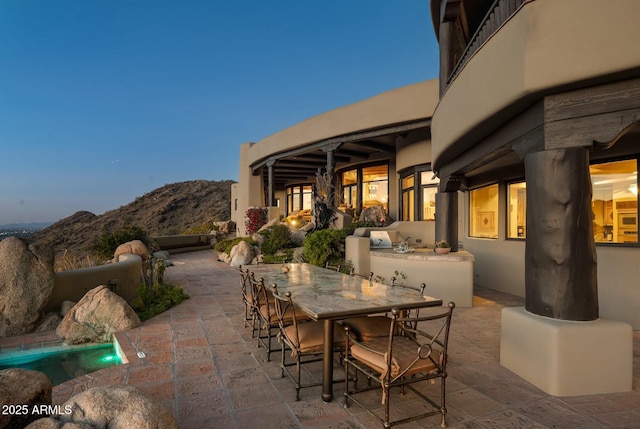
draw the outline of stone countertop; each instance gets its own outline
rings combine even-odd
[[[432,261],[461,262],[474,262],[474,255],[466,251],[452,252],[448,254],[438,254],[429,248],[417,248],[409,253],[399,253],[394,251],[394,249],[371,249],[371,257],[393,258],[407,260]]]

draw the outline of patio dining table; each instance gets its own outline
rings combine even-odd
[[[283,270],[283,265],[275,264],[268,264],[249,267],[257,279],[262,278],[268,287],[276,284],[279,293],[290,292],[295,305],[313,320],[323,322],[324,347],[323,354],[322,401],[329,402],[333,399],[333,329],[334,321],[354,317],[390,311],[393,307],[404,310],[427,307],[442,306],[442,299],[421,295],[413,291],[398,287],[393,287],[382,283],[345,274],[306,263],[290,263],[285,265],[288,270]]]

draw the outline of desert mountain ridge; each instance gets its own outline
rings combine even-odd
[[[77,256],[84,256],[98,237],[128,225],[139,227],[147,231],[152,236],[181,234],[189,228],[199,226],[209,221],[224,221],[230,219],[231,185],[236,183],[232,180],[218,181],[195,180],[169,184],[150,192],[119,208],[97,215],[87,211],[80,211],[53,224],[34,235],[31,240],[52,244],[56,252],[65,251]]]

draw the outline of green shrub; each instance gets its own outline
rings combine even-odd
[[[364,227],[375,227],[377,226],[375,222],[369,221],[362,221],[364,222],[359,222],[353,223],[348,226],[344,228],[345,232],[345,236],[352,235],[354,235],[353,234],[357,228]]]
[[[199,225],[190,227],[182,233],[186,235],[193,234],[209,234],[213,230],[218,231],[220,227],[213,221],[209,221]]]
[[[108,259],[113,258],[114,253],[118,246],[133,240],[140,240],[152,251],[151,241],[145,230],[136,226],[128,225],[112,232],[104,234],[96,239],[90,250],[99,256]]]
[[[258,244],[250,237],[237,237],[235,238],[225,239],[220,241],[216,244],[215,249],[218,252],[223,252],[228,254],[232,251],[230,250],[241,241],[246,241],[252,245]]]
[[[286,249],[278,252],[274,254],[269,255],[265,254],[263,256],[263,262],[266,264],[279,264],[292,261],[294,252],[293,249]]]
[[[132,307],[142,321],[146,320],[172,308],[184,300],[189,298],[188,294],[180,287],[171,285],[157,285],[150,287],[143,285],[138,288],[136,297],[132,303]]]
[[[326,262],[332,265],[342,264],[345,256],[345,230],[328,229],[324,229],[313,232],[306,237],[304,244],[304,251],[305,257],[309,263],[319,266],[325,266]]]
[[[262,242],[261,247],[263,254],[268,255],[273,255],[280,250],[286,249],[292,246],[290,230],[285,224],[276,224],[260,232],[260,234],[264,236],[265,240]]]

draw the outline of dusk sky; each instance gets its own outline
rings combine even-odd
[[[438,77],[437,43],[432,29],[428,0],[365,0],[283,1],[247,0],[229,1],[201,0],[0,0],[0,224],[56,221],[84,209],[100,215],[166,184],[191,180],[238,180],[240,143],[257,141],[310,117],[398,87]]]

